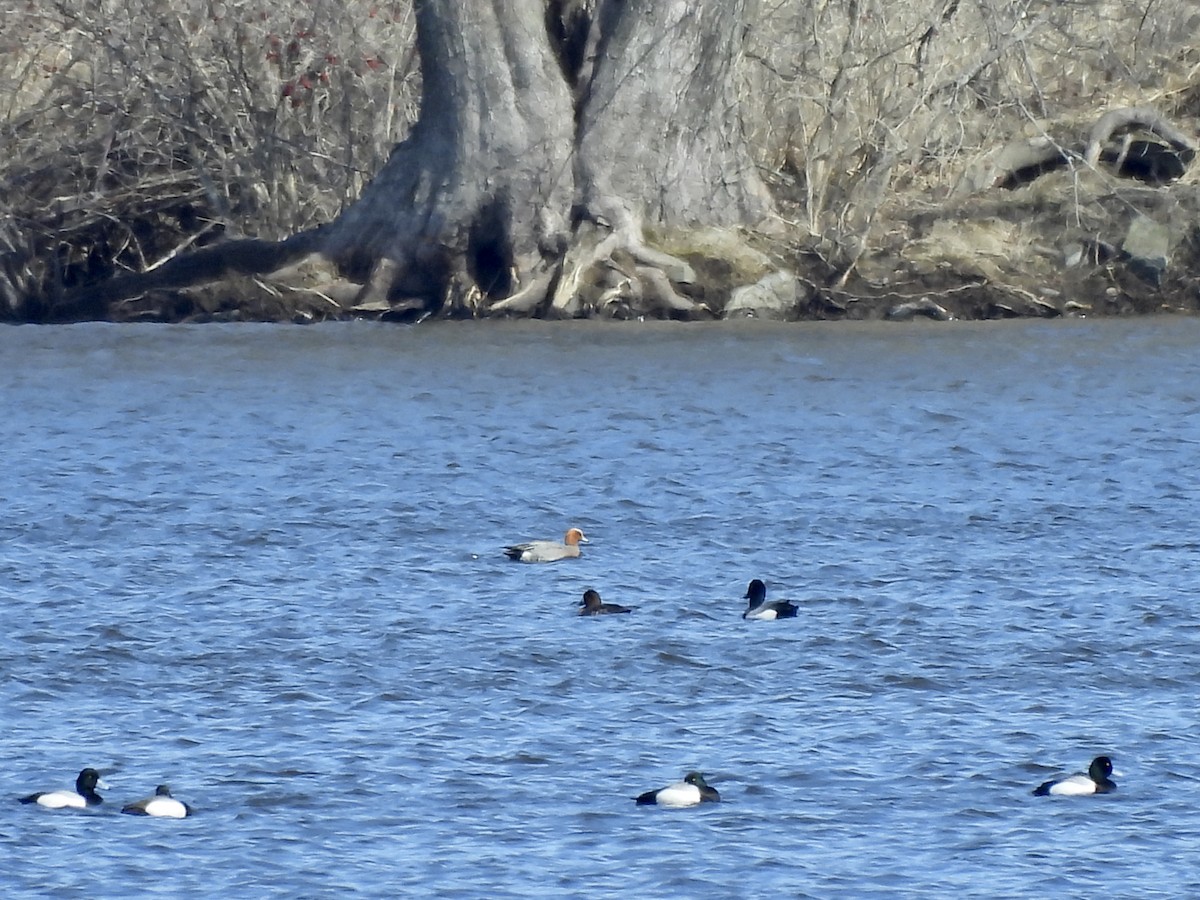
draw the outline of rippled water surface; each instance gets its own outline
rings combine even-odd
[[[874,325],[507,324],[8,328],[0,330],[5,415],[0,422],[0,663],[5,749],[0,788],[0,880],[5,896],[280,896],[602,897],[1193,896],[1200,894],[1200,768],[1198,764],[1197,453],[1200,448],[1200,320],[1146,319],[1097,322]],[[1080,799],[1032,798],[1032,786],[1108,752],[1121,772],[1117,794]],[[15,803],[32,790],[67,787],[86,764],[105,771],[106,801],[97,813],[51,812]],[[542,567],[508,563],[499,548],[527,537],[558,537],[572,524],[590,536],[582,559]],[[700,768],[724,800],[686,811],[635,807],[631,797]],[[166,780],[198,813],[183,822],[121,816],[118,808]],[[741,596],[753,576],[801,607],[796,620],[743,622]],[[573,614],[585,587],[637,610],[630,616],[577,619]]]

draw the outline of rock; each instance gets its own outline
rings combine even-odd
[[[947,321],[952,319],[950,313],[944,308],[928,297],[923,297],[918,300],[900,304],[889,309],[885,317],[890,320],[897,321],[908,321],[918,316],[925,317],[939,321]]]
[[[1158,286],[1167,267],[1171,241],[1170,229],[1143,215],[1137,214],[1130,223],[1122,247],[1129,258],[1130,269],[1135,275],[1151,284]]]
[[[1030,315],[1045,318],[1055,318],[1063,315],[1063,311],[1055,304],[1037,297],[1028,297],[1027,301]]]
[[[1093,266],[1103,264],[1122,255],[1120,249],[1108,242],[1092,236],[1087,236],[1068,243],[1063,251],[1062,257],[1063,265],[1069,268],[1084,265]]]
[[[1032,296],[1023,297],[1024,303],[1004,303],[997,301],[990,302],[987,307],[987,318],[998,319],[1025,317],[1056,318],[1063,315],[1063,311],[1051,303]]]
[[[765,276],[755,283],[737,288],[732,293],[723,313],[723,318],[760,318],[774,320],[789,320],[795,318],[798,312],[799,301],[796,278],[790,273],[783,271],[776,271]]]

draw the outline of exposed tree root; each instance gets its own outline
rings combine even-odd
[[[166,291],[197,287],[243,276],[266,276],[299,262],[319,249],[321,237],[319,229],[300,233],[282,242],[242,239],[208,247],[177,257],[151,271],[118,276],[104,282],[64,292],[49,305],[45,317],[50,320],[66,320],[97,316],[120,303],[154,291]]]
[[[690,318],[713,314],[705,304],[696,302],[676,291],[675,284],[691,284],[695,279],[694,269],[685,261],[646,244],[640,221],[621,204],[608,203],[609,217],[599,216],[581,223],[576,231],[574,244],[568,251],[550,303],[549,315],[562,318],[594,316],[617,318],[653,316]]]

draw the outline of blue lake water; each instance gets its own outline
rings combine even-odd
[[[5,726],[0,801],[0,888],[5,896],[476,897],[1179,897],[1200,895],[1200,765],[1196,750],[1200,628],[1197,606],[1200,319],[1156,318],[1118,321],[875,324],[467,323],[429,325],[20,327],[0,329],[5,415],[0,422],[0,714]],[[1033,798],[1033,786],[1110,753],[1121,789],[1107,797]],[[68,787],[84,765],[105,771],[105,803],[95,812],[51,812],[15,802],[30,791]],[[500,548],[525,538],[558,538],[573,524],[590,536],[581,559],[541,567],[508,562]],[[632,797],[701,769],[724,802],[679,811],[635,806]],[[181,822],[121,816],[118,809],[166,781],[198,814]],[[796,620],[743,622],[741,596],[752,577],[801,607]],[[573,615],[588,586],[634,614],[583,619]]]

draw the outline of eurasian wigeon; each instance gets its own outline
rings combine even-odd
[[[562,543],[553,541],[541,540],[508,546],[503,551],[510,560],[529,563],[551,562],[565,559],[576,558],[581,555],[579,545],[589,541],[579,528],[571,528],[566,533]]]

